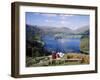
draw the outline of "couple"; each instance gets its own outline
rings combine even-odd
[[[60,58],[64,56],[64,53],[60,52],[58,52],[52,51],[52,59],[55,59]]]

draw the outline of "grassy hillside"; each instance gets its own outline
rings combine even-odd
[[[83,36],[81,39],[80,50],[84,53],[90,54],[89,53],[89,36],[87,35]]]
[[[58,59],[52,59],[51,55],[49,56],[35,57],[36,58],[31,57],[27,57],[26,60],[26,67],[31,67],[44,66],[54,66],[67,65],[76,65],[85,64],[89,64],[89,55],[83,54],[81,54],[77,53],[79,54],[75,53],[68,53],[66,54],[62,57]],[[75,61],[76,59],[80,59],[77,61]],[[72,59],[74,61],[69,61]]]

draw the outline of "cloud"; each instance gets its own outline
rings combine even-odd
[[[65,14],[61,14],[60,16],[61,20],[67,20],[71,17],[75,16],[76,15]]]
[[[63,16],[69,17],[76,16],[74,14],[64,14]]]
[[[57,15],[58,14],[54,14],[44,13],[46,14],[41,13],[40,15],[48,17],[56,17]]]
[[[50,13],[42,14],[41,12],[41,15],[49,17],[58,17],[56,16],[63,17],[71,17],[76,15],[70,14],[54,14]]]
[[[49,18],[56,18],[54,17],[59,18],[62,20],[66,20],[70,17],[75,16],[74,14],[65,14],[61,13],[63,14],[59,13],[55,14],[57,13],[33,13],[34,15],[38,15]],[[52,22],[47,20],[46,20],[46,22]]]
[[[61,24],[65,24],[67,22],[65,21],[60,21]]]
[[[63,20],[66,20],[68,18],[64,16],[59,17]]]
[[[48,22],[53,22],[53,20],[52,20],[47,19],[43,21],[50,23]]]

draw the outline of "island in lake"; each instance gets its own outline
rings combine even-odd
[[[87,21],[88,21],[89,16],[71,15],[67,15],[46,14],[32,13],[27,12],[26,15],[26,67],[30,67],[45,66],[51,66],[68,65],[76,65],[89,64],[89,36],[90,34],[88,22],[84,22]],[[69,22],[70,22],[75,26],[77,26],[76,29],[70,28],[71,25],[69,24],[67,25],[65,18],[69,18]],[[47,20],[45,25],[44,25],[40,23],[45,21],[45,18],[49,19]],[[56,18],[61,18],[62,20],[63,21],[56,20]],[[80,24],[82,25],[78,25],[78,21],[80,21]],[[59,25],[57,26],[55,26],[57,24],[59,21]],[[75,22],[76,21],[75,25],[71,22]],[[39,21],[38,20],[38,19],[42,21],[41,22]],[[57,22],[56,24],[54,22],[56,21]],[[34,16],[35,18],[36,20],[34,20]],[[82,24],[86,24],[85,26]],[[43,20],[39,19],[42,18]],[[64,20],[62,18],[63,16]],[[48,23],[53,23],[51,24],[50,24]],[[55,24],[54,26],[52,24]],[[33,21],[32,19],[33,16]],[[79,19],[81,20],[77,20],[78,19]],[[48,26],[47,23],[49,24]],[[50,18],[50,22],[49,21]],[[35,21],[37,20],[37,22]],[[62,24],[63,22],[63,26]],[[54,16],[55,15],[57,16]]]

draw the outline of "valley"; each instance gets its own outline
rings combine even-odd
[[[67,27],[58,27],[60,28],[47,26],[28,25],[27,23],[26,28],[26,54],[27,58],[26,62],[26,66],[44,66],[42,65],[43,64],[39,65],[40,61],[44,60],[43,61],[45,62],[47,58],[48,66],[49,64],[50,59],[48,59],[48,56],[52,56],[52,51],[58,52],[62,52],[66,55],[65,56],[69,54],[71,57],[71,54],[69,53],[77,54],[72,56],[74,56],[74,57],[70,59],[75,59],[75,57],[76,55],[80,56],[84,55],[89,56],[89,29],[86,25],[84,28],[84,26],[75,30],[73,30]],[[63,63],[59,65],[61,65],[66,64],[64,65],[71,64],[83,64],[81,63],[73,62],[75,63],[68,61],[70,62]],[[60,62],[59,61],[55,61],[58,63],[52,64],[49,65],[56,65]],[[87,61],[89,64],[89,57],[87,57]],[[42,58],[39,60],[36,58],[38,57]],[[66,58],[64,57],[60,59]],[[32,63],[30,63],[31,61],[32,59]],[[81,58],[84,59],[84,58],[85,57]],[[83,63],[86,64],[88,63]],[[32,65],[27,65],[30,64]]]

